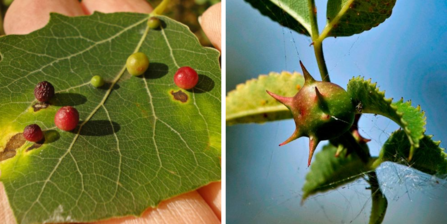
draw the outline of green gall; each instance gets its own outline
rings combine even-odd
[[[149,28],[154,29],[158,29],[160,26],[160,20],[156,17],[151,17],[148,22],[148,24]]]
[[[93,76],[91,80],[91,85],[98,88],[99,87],[103,86],[104,85],[104,81],[102,77],[98,75],[94,76]]]
[[[286,97],[277,95],[268,91],[267,93],[283,104],[288,107],[292,114],[296,125],[296,130],[287,140],[280,144],[280,146],[284,145],[300,137],[305,136],[309,137],[309,151],[308,166],[310,166],[311,160],[319,141],[331,139],[339,136],[349,130],[354,121],[355,113],[355,109],[349,94],[345,90],[339,86],[329,82],[315,81],[300,61],[305,81],[304,85],[294,97]]]
[[[126,65],[128,71],[131,75],[136,76],[142,75],[148,68],[149,66],[149,60],[145,53],[140,52],[136,52],[129,56],[127,60]]]

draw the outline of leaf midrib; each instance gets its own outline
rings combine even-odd
[[[335,26],[344,15],[349,8],[349,6],[355,1],[353,0],[348,0],[345,5],[341,8],[337,15],[328,23],[327,24],[324,29],[320,35],[318,39],[319,41],[323,41],[329,34],[332,30],[334,26]]]
[[[226,118],[227,121],[243,117],[248,116],[250,116],[265,113],[275,112],[279,112],[288,111],[287,107],[286,107],[283,105],[279,105],[275,106],[272,106],[264,107],[257,109],[245,110],[241,112],[235,113],[228,115],[227,113]]]
[[[303,17],[298,14],[292,9],[289,6],[285,4],[281,4],[280,1],[282,0],[277,0],[275,1],[273,0],[271,1],[279,7],[283,9],[290,15],[294,18],[306,29],[309,34],[311,33],[311,26]]]

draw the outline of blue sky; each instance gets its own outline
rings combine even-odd
[[[377,27],[361,34],[349,37],[327,38],[324,43],[325,56],[332,82],[344,87],[353,76],[363,76],[377,82],[380,89],[386,91],[386,96],[398,99],[412,100],[412,106],[420,105],[427,117],[427,134],[434,135],[434,140],[447,140],[447,121],[444,117],[447,113],[447,1],[436,1],[407,0],[397,2],[391,17]],[[316,223],[340,223],[345,222],[364,223],[368,220],[370,208],[369,191],[364,190],[366,184],[362,181],[349,185],[344,189],[340,189],[311,198],[300,206],[301,190],[307,170],[308,140],[303,137],[279,149],[278,144],[285,140],[294,130],[294,122],[289,120],[261,125],[239,125],[227,127],[227,214],[229,223],[243,223],[257,221],[264,223]],[[302,60],[310,73],[319,78],[318,69],[309,37],[305,37],[278,25],[241,0],[228,0],[227,5],[227,91],[251,78],[274,71],[279,72],[284,70],[301,72],[298,61]],[[410,186],[409,190],[401,190],[415,183],[410,181],[406,184],[394,184],[386,193],[389,203],[389,208],[384,223],[394,223],[399,221],[409,223],[447,223],[447,214],[440,209],[445,207],[447,184],[442,187],[424,187]],[[396,125],[387,119],[371,115],[363,117],[360,124],[362,133],[372,139],[370,146],[373,155],[377,155],[381,146],[386,140],[391,132],[397,129]],[[321,31],[325,24],[325,1],[316,1],[319,15],[319,27]],[[383,176],[382,180],[392,181],[409,170],[400,170],[389,176]],[[384,166],[381,171],[401,169]],[[421,178],[431,180],[429,176],[418,174]],[[446,147],[445,143],[441,143],[441,147]]]

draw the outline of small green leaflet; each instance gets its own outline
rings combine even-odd
[[[245,123],[263,123],[269,121],[273,121],[292,118],[291,112],[282,104],[277,101],[266,93],[266,90],[268,90],[284,96],[293,96],[297,93],[304,83],[304,77],[298,73],[291,74],[287,72],[277,73],[272,72],[268,75],[261,75],[256,79],[249,80],[244,84],[239,84],[236,89],[229,92],[226,98],[226,124],[231,125]]]
[[[424,137],[426,119],[423,112],[420,110],[420,106],[416,108],[411,106],[411,101],[404,102],[402,99],[398,102],[392,103],[392,99],[386,99],[383,91],[381,91],[375,86],[378,84],[372,84],[370,80],[365,80],[361,76],[350,80],[348,84],[347,91],[351,96],[359,113],[369,113],[382,115],[392,120],[402,127],[408,137],[411,144],[411,149],[409,152],[408,157],[411,159],[416,149],[420,146],[419,141]]]
[[[411,161],[406,160],[406,156],[409,153],[411,144],[402,129],[392,133],[383,146],[378,159],[375,163],[375,168],[381,163],[387,161],[395,162],[400,164],[405,165],[429,174],[438,174],[440,175],[447,174],[447,155],[442,148],[439,147],[440,143],[432,140],[431,136],[425,136],[420,141],[420,147],[415,152]]]
[[[312,163],[309,171],[306,176],[306,181],[303,187],[303,194],[302,201],[312,195],[334,189],[353,181],[363,176],[369,169],[367,165],[354,153],[346,156],[346,149],[337,157],[335,157],[338,148],[330,144],[324,146],[322,150],[316,154],[315,159]]]
[[[10,204],[18,223],[88,222],[115,217],[132,215],[139,216],[147,207],[155,207],[161,201],[198,188],[211,182],[220,180],[221,80],[219,64],[219,54],[216,50],[202,47],[187,27],[166,17],[160,16],[162,27],[156,30],[147,28],[148,14],[118,13],[111,14],[95,13],[91,16],[71,17],[53,14],[47,26],[28,35],[13,35],[0,37],[0,126],[1,176]],[[59,107],[73,105],[80,113],[80,125],[73,132],[65,132],[55,128],[54,116]],[[195,89],[187,91],[179,89],[173,82],[173,77],[178,68],[189,65],[199,73],[199,82]],[[126,58],[134,52],[144,52],[151,62],[148,70],[143,76],[133,77],[125,69]],[[50,81],[56,89],[56,95],[48,107],[37,107],[33,92],[35,85],[42,80]],[[31,123],[36,123],[45,131],[45,143],[41,145],[23,141],[20,137],[24,127]],[[89,80],[95,75],[101,75],[107,83],[101,88],[92,87]]]
[[[393,7],[394,7],[396,0],[328,0],[327,7],[327,24],[322,33],[323,36],[349,36],[363,32],[377,26],[391,16]]]

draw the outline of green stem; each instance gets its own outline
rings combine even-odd
[[[314,50],[322,81],[330,82],[330,79],[325,61],[323,51],[322,41],[319,37],[318,26],[316,15],[316,8],[314,0],[308,0],[308,9],[311,16],[310,15],[311,31],[311,37],[313,42]]]
[[[164,0],[152,11],[151,15],[155,15],[154,16],[158,15],[162,15],[165,10],[170,2],[170,0]]]
[[[369,180],[370,186],[371,184],[371,189],[372,205],[370,219],[369,223],[372,224],[378,224],[382,223],[385,216],[388,204],[387,200],[385,196],[382,192],[380,188],[376,172],[374,171],[368,174]]]
[[[321,41],[317,40],[316,39],[313,43],[314,49],[315,54],[319,68],[320,73],[322,80],[323,81],[330,82],[330,79],[326,65],[324,56],[323,51],[323,46]]]
[[[311,37],[313,41],[317,39],[318,39],[319,35],[317,20],[316,15],[316,8],[314,0],[308,0],[308,10],[310,15],[311,31]]]

